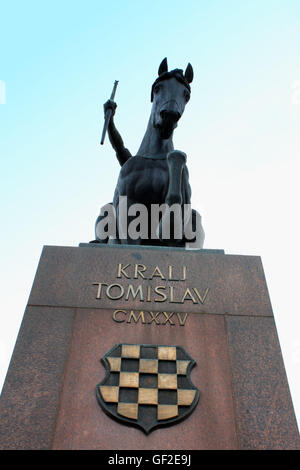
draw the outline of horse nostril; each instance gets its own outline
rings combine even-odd
[[[161,118],[165,121],[167,120],[175,123],[176,122],[180,119],[181,116],[179,112],[173,111],[162,110],[160,113]]]
[[[164,110],[163,109],[160,113],[161,118],[164,120],[166,115],[166,111]]]

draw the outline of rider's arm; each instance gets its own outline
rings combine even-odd
[[[122,139],[114,124],[113,116],[116,108],[116,104],[109,100],[104,106],[105,112],[108,107],[112,108],[113,113],[110,120],[108,128],[108,133],[109,139],[116,153],[117,158],[121,166],[132,156],[128,149],[125,147]]]

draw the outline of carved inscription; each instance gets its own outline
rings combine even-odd
[[[169,312],[161,311],[163,312],[139,311],[118,309],[113,312],[112,318],[115,322],[120,323],[139,323],[146,324],[167,325],[165,324],[174,325],[185,326],[188,315],[187,313]]]
[[[124,300],[129,302],[136,300],[142,303],[152,302],[160,304],[166,302],[170,304],[185,304],[189,302],[203,305],[205,302],[209,293],[209,287],[201,288],[198,286],[187,286],[187,266],[179,268],[169,264],[164,270],[157,266],[150,268],[142,264],[126,264],[118,263],[116,270],[116,282],[109,284],[106,282],[94,282],[95,289],[95,298],[100,301],[106,298],[113,301]],[[167,312],[162,309],[155,312],[145,309],[138,311],[122,309],[116,309],[113,313],[112,319],[118,323],[135,323],[162,325],[174,325],[185,326],[188,315],[187,313],[181,313]],[[160,285],[151,285],[153,280],[159,280]],[[170,281],[175,281],[176,285],[170,285]],[[184,282],[184,287],[179,283]]]

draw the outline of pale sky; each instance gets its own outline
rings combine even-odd
[[[118,79],[116,123],[126,145],[133,154],[137,151],[146,128],[151,107],[150,92],[160,61],[167,55],[170,68],[185,68],[189,61],[195,70],[191,99],[174,135],[175,147],[187,154],[192,190],[192,206],[201,213],[206,237],[204,247],[224,249],[227,254],[259,255],[262,259],[298,423],[300,419],[300,318],[298,295],[299,238],[300,234],[298,218],[299,191],[300,97],[300,4],[298,0],[220,0],[200,1],[158,0],[72,1],[15,1],[2,4],[0,14],[0,103],[1,207],[3,226],[1,233],[1,258],[0,379],[3,383],[34,277],[43,245],[75,246],[94,239],[94,223],[101,205],[111,202],[120,167],[107,140],[102,148],[99,144],[103,123],[102,105],[110,95],[114,81]]]

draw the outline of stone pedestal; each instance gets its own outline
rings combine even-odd
[[[140,449],[154,450],[163,449],[183,450],[200,449],[300,449],[299,437],[263,270],[259,256],[226,255],[218,250],[187,251],[180,249],[91,245],[77,247],[44,247],[1,397],[1,423],[0,440],[2,449],[107,449],[111,450]],[[192,414],[180,423],[156,429],[147,435],[138,428],[119,423],[104,413],[96,398],[95,388],[105,376],[105,369],[99,359],[117,343],[132,344],[174,345],[183,347],[197,362],[191,373],[191,380],[200,392],[199,402]]]

